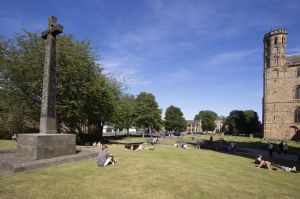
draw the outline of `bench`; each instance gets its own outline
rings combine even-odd
[[[143,142],[125,142],[121,144],[124,144],[125,149],[132,150],[137,150],[140,146],[141,144],[142,146]]]

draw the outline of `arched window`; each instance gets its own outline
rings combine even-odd
[[[300,77],[300,68],[297,68],[297,71],[296,76],[299,77]]]
[[[276,45],[278,42],[278,38],[276,37],[275,36],[274,44]]]
[[[295,113],[295,117],[294,120],[295,118],[295,123],[300,123],[300,108],[298,108],[300,107],[296,108]]]
[[[284,44],[285,40],[284,36],[283,38],[282,36],[282,44]]]
[[[295,99],[300,99],[300,86],[297,86],[295,90]]]

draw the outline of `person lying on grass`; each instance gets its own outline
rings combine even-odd
[[[258,155],[256,158],[254,163],[258,165],[257,168],[266,167],[270,170],[276,169],[280,169],[284,171],[291,172],[297,172],[296,168],[295,166],[291,168],[286,166],[278,165],[274,163],[272,163],[266,160],[262,155]]]
[[[102,145],[101,151],[99,153],[97,158],[97,162],[98,166],[106,166],[112,164],[113,166],[116,162],[116,161],[113,156],[112,154],[109,154],[107,148],[108,148],[107,145]]]
[[[295,166],[291,168],[289,167],[280,165],[272,164],[272,166],[274,166],[276,168],[280,169],[284,171],[291,172],[297,172],[297,171]]]
[[[270,170],[274,169],[272,167],[272,166],[271,162],[267,161],[262,155],[258,155],[256,158],[254,163],[258,165],[257,168],[266,167]]]

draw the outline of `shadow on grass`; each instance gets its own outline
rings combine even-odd
[[[237,148],[233,151],[234,150],[229,151],[228,146],[231,142],[227,142],[223,140],[218,140],[211,142],[208,140],[204,140],[205,142],[204,146],[200,149],[198,150],[211,150],[217,152],[235,156],[239,156],[251,159],[254,160],[250,162],[254,162],[255,157],[259,154],[261,154],[266,157],[267,160],[273,163],[282,165],[290,167],[296,166],[299,171],[300,167],[300,161],[294,156],[293,155],[294,159],[288,158],[282,154],[282,155],[275,152],[277,154],[272,157],[268,156],[268,151],[266,150],[267,146],[267,143],[257,142],[251,142],[233,141],[237,143]],[[186,142],[191,145],[196,146],[196,142]],[[300,149],[296,147],[289,147],[290,150],[290,148],[294,148],[295,152],[296,151]]]

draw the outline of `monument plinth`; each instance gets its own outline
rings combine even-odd
[[[43,81],[43,88],[41,109],[40,126],[40,134],[19,134],[18,139],[17,154],[20,155],[29,157],[36,160],[74,154],[76,153],[76,135],[72,134],[57,134],[56,113],[56,35],[57,35],[63,32],[63,26],[57,23],[56,17],[51,16],[53,17],[49,17],[49,22],[48,29],[42,33],[42,38],[46,40]]]

